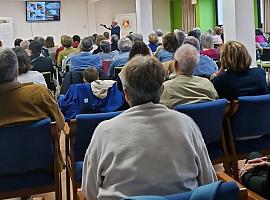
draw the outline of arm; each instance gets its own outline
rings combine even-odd
[[[110,30],[112,30],[112,28],[110,28],[103,24],[100,24],[100,26],[102,26],[107,29]]]

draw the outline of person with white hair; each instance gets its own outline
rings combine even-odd
[[[121,30],[119,26],[118,27],[118,23],[117,20],[113,20],[111,26],[112,27],[107,27],[106,25],[102,24],[100,24],[100,25],[109,30],[111,30],[111,35],[115,35],[114,34],[118,36],[118,38],[120,38],[120,34]]]
[[[218,99],[218,95],[212,83],[208,79],[200,77],[193,76],[193,72],[195,68],[199,61],[200,57],[198,50],[193,46],[189,44],[185,44],[177,50],[174,57],[175,61],[175,70],[177,75],[175,79],[168,81],[164,83],[164,90],[160,99],[160,103],[170,108],[175,108],[177,105],[182,104],[196,103],[215,100]]]
[[[20,43],[20,47],[22,47],[27,53],[29,57],[31,54],[30,50],[29,49],[30,42],[28,40],[24,40]]]

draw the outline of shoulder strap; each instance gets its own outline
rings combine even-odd
[[[214,183],[201,186],[194,190],[192,193],[190,200],[214,200],[218,189],[222,182],[223,181],[217,181],[219,182],[214,182]]]

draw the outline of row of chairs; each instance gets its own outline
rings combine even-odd
[[[223,99],[211,102],[207,102],[198,104],[182,105],[177,106],[176,110],[183,112],[193,118],[200,128],[211,158],[214,164],[219,163],[224,163],[225,171],[234,175],[237,180],[238,159],[242,159],[249,152],[253,151],[270,150],[270,140],[268,140],[270,133],[270,126],[268,126],[268,118],[270,114],[270,95],[261,95],[263,96],[245,97],[240,97],[237,102],[230,103]],[[0,165],[0,198],[8,198],[25,195],[55,191],[56,200],[61,199],[61,183],[59,162],[59,135],[61,134],[56,131],[55,124],[50,125],[50,120],[46,119],[32,124],[5,128],[0,128],[0,158],[4,161]],[[65,134],[66,156],[67,199],[70,199],[70,179],[72,183],[73,200],[78,199],[78,195],[77,191],[81,183],[83,159],[92,137],[93,132],[99,123],[112,118],[120,114],[122,112],[115,112],[111,113],[107,113],[79,115],[69,123],[70,131]],[[249,136],[248,140],[241,138]]]

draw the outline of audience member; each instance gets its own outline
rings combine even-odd
[[[256,43],[258,43],[262,48],[269,47],[268,41],[264,35],[261,29],[259,29],[259,28],[255,30],[255,36],[256,34],[255,39]]]
[[[59,130],[62,130],[64,126],[64,119],[51,93],[47,88],[43,86],[35,85],[32,83],[25,83],[23,84],[16,82],[17,76],[18,65],[18,61],[14,52],[10,49],[6,48],[7,49],[0,49],[0,92],[1,96],[0,101],[0,126],[11,126],[17,124],[28,123],[32,122],[46,118],[51,118],[52,121],[56,121],[57,126]]]
[[[119,90],[117,86],[116,81],[108,80],[99,80],[99,74],[98,70],[94,67],[90,67],[85,69],[83,73],[83,79],[86,84],[73,84],[69,89],[66,95],[61,95],[58,101],[59,106],[64,116],[66,121],[75,118],[79,114],[92,113],[96,113],[103,112],[101,113],[111,112],[115,111],[122,107],[124,103],[124,98],[123,94]]]
[[[100,47],[102,51],[103,52],[98,53],[99,58],[100,56],[101,61],[113,61],[111,60],[115,57],[114,56],[118,54],[118,51],[111,51],[111,46],[110,42],[106,41],[108,40],[104,40],[100,42]]]
[[[73,54],[70,58],[71,66],[71,70],[83,70],[90,66],[96,67],[97,68],[101,68],[101,60],[99,56],[98,55],[94,55],[90,52],[92,48],[93,42],[90,37],[86,37],[81,41],[80,48],[80,54],[74,55]]]
[[[158,45],[158,38],[157,34],[153,33],[151,34],[149,34],[148,38],[149,44],[148,45],[152,52],[156,52]]]
[[[85,156],[82,175],[82,190],[84,195],[87,200],[106,199],[116,200],[129,196],[142,194],[161,195],[165,195],[189,191],[194,189],[201,185],[207,184],[216,181],[216,175],[208,155],[207,150],[200,131],[198,127],[193,120],[182,113],[167,109],[165,106],[158,104],[164,79],[164,71],[160,62],[155,58],[139,56],[134,58],[123,68],[122,79],[126,99],[131,108],[113,119],[105,121],[99,124],[94,133],[90,144]]]
[[[54,56],[55,56],[56,52],[56,51],[58,47],[55,46],[54,39],[52,36],[48,36],[45,41],[45,46],[48,50],[51,57]]]
[[[118,44],[119,39],[117,35],[112,35],[111,38],[111,50],[114,51],[119,51]]]
[[[67,35],[62,35],[61,38],[61,46],[57,48],[55,56],[55,60],[57,61],[58,56],[60,52],[64,50],[63,43],[64,39],[66,36]]]
[[[18,74],[17,81],[20,83],[34,82],[32,83],[43,85],[47,87],[47,85],[45,79],[41,73],[37,71],[31,71],[32,65],[31,65],[29,57],[26,51],[21,47],[15,47],[14,50],[18,60]]]
[[[170,108],[174,108],[180,104],[196,103],[203,102],[218,99],[218,95],[212,83],[208,79],[199,77],[193,75],[194,70],[199,61],[200,57],[199,53],[197,49],[191,45],[185,44],[176,51],[175,58],[175,69],[177,77],[164,83],[164,90],[161,97],[160,103]]]
[[[78,48],[80,44],[81,39],[79,35],[74,35],[72,38],[72,47],[74,48]]]
[[[139,33],[134,33],[133,36],[133,43],[137,42],[138,41],[143,41],[143,35]]]
[[[220,98],[226,98],[229,100],[236,100],[240,96],[251,96],[260,95],[268,93],[265,71],[261,68],[257,67],[253,68],[250,68],[252,59],[248,52],[246,48],[242,43],[235,41],[230,41],[224,44],[221,56],[221,69],[216,73],[212,75],[213,83],[218,93]]]
[[[145,43],[141,41],[138,41],[134,43],[129,54],[129,59],[127,60],[130,60],[137,55],[148,56],[146,55],[151,55],[150,51],[148,47]]]
[[[133,44],[134,38],[134,36],[132,32],[130,33],[127,35],[126,34],[126,38],[130,39],[130,40]]]
[[[31,54],[30,56],[30,60],[33,67],[32,70],[34,71],[45,72],[49,72],[54,73],[55,69],[54,70],[53,60],[49,57],[45,57],[41,54],[42,48],[41,44],[37,41],[32,41],[34,42],[30,43],[29,48]]]
[[[16,38],[18,39],[15,39],[14,43],[14,47],[19,47],[21,42],[24,41],[20,38]]]
[[[110,41],[110,36],[109,32],[104,32],[103,35],[105,37],[105,41],[106,39],[109,43]]]
[[[190,33],[189,31],[188,36],[192,36],[196,38],[196,40],[197,38],[200,43],[200,35],[198,31],[194,30],[190,31]]]
[[[93,52],[93,54],[97,54],[103,51],[101,49],[100,46],[100,42],[104,40],[106,40],[106,38],[102,35],[98,35],[96,39],[95,43],[97,46],[97,47]]]
[[[215,61],[218,61],[219,59],[219,52],[214,48],[213,39],[213,35],[210,34],[206,32],[201,35],[201,46],[202,50],[200,52],[201,55],[203,55],[207,56],[211,58]]]
[[[49,52],[47,48],[45,46],[45,39],[42,37],[41,37],[38,36],[33,39],[38,42],[39,42],[42,47],[41,54],[46,57],[47,57],[49,56]]]
[[[179,45],[178,41],[174,33],[169,33],[165,35],[163,39],[163,49],[160,50],[157,55],[159,60],[159,61],[164,62],[168,61],[173,60],[173,57],[176,50],[178,49]]]
[[[216,26],[214,29],[213,43],[215,48],[220,47],[223,43],[221,36],[222,34],[222,29],[220,27]]]
[[[30,42],[28,40],[24,40],[20,43],[20,47],[22,47],[27,53],[29,57],[31,54],[29,48]]]
[[[177,31],[175,34],[179,44],[179,47],[182,46],[184,40],[186,36],[186,35],[184,31]]]
[[[122,67],[128,62],[129,54],[130,51],[132,47],[132,42],[127,38],[121,38],[118,43],[118,47],[120,51],[119,54],[114,57],[110,66],[109,72],[109,76],[112,78],[116,78],[115,77],[114,71],[115,67]]]
[[[162,44],[163,39],[162,39],[164,34],[163,30],[159,29],[158,29],[154,32],[157,34],[159,42],[158,43],[159,45],[163,45]]]
[[[62,39],[62,44],[64,48],[64,50],[62,50],[59,54],[57,58],[57,65],[58,67],[62,67],[62,61],[70,55],[70,54],[78,52],[77,51],[77,49],[72,47],[72,38],[68,36],[64,36]]]
[[[193,75],[198,76],[209,78],[210,78],[210,76],[218,70],[218,68],[214,61],[210,58],[209,57],[204,55],[200,55],[200,59],[199,62],[196,67]],[[192,36],[187,36],[184,40],[183,44],[189,44],[194,46],[198,51],[199,53],[200,49],[200,44],[198,39]]]

